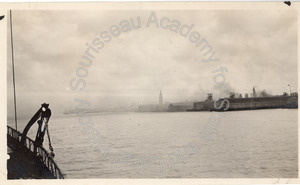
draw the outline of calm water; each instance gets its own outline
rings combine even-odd
[[[219,124],[215,126],[216,132],[210,136],[214,139],[205,141],[200,137],[200,133],[212,115],[216,115],[219,113],[201,112],[159,113],[123,113],[89,114],[94,125],[93,130],[99,132],[100,136],[105,137],[104,146],[113,145],[107,155],[103,157],[103,151],[94,151],[96,140],[88,135],[81,132],[86,127],[79,122],[78,116],[51,117],[49,126],[52,144],[54,148],[56,161],[68,178],[230,178],[257,177],[262,178],[297,177],[298,172],[297,143],[298,138],[297,117],[297,110],[276,109],[278,110],[267,110],[227,112],[219,120]],[[183,155],[188,146],[193,140],[199,149],[191,155]],[[25,124],[29,120],[22,120],[18,127],[23,129]],[[37,126],[35,126],[30,133],[30,137],[34,138]],[[43,146],[48,149],[47,138]]]

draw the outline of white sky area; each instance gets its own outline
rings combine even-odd
[[[60,114],[65,110],[74,109],[78,104],[74,98],[90,101],[92,108],[99,108],[145,104],[158,103],[159,90],[163,90],[164,102],[199,101],[204,100],[209,92],[213,93],[215,98],[227,96],[229,92],[214,88],[214,75],[212,71],[225,66],[228,71],[223,73],[229,90],[238,93],[251,93],[254,85],[257,92],[264,90],[269,93],[275,95],[289,92],[288,84],[292,85],[292,91],[297,91],[297,11],[202,11],[155,11],[159,22],[162,17],[178,21],[183,25],[188,25],[194,24],[193,30],[199,32],[202,38],[207,40],[215,52],[215,57],[220,61],[207,63],[202,62],[203,52],[186,38],[179,34],[166,29],[156,28],[154,24],[146,25],[151,12],[147,11],[13,11],[13,28],[17,106],[17,110],[20,117],[31,118],[43,102],[49,103],[54,115]],[[91,66],[87,68],[89,75],[85,78],[86,86],[83,91],[73,91],[70,87],[70,80],[76,77],[76,71],[87,48],[86,43],[90,44],[104,31],[109,31],[110,26],[117,25],[123,20],[137,19],[138,15],[141,20],[141,28],[132,30],[115,37],[100,50]],[[10,34],[8,32],[8,59],[7,63],[8,95],[8,118],[13,117],[13,95]]]

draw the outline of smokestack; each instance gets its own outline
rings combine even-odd
[[[207,96],[208,94],[207,99],[207,100],[212,101],[213,100],[213,96],[212,93],[208,93]]]
[[[230,93],[230,98],[235,98],[235,93]]]
[[[259,97],[268,97],[272,96],[272,95],[268,93],[264,90],[263,91],[258,93],[259,95]]]

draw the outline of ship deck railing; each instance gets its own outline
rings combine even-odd
[[[39,158],[40,161],[46,166],[53,176],[57,179],[64,179],[64,176],[62,172],[56,163],[53,158],[50,154],[44,147],[40,146],[36,146],[36,152],[34,152],[35,144],[35,142],[31,139],[28,137],[26,137],[26,139],[24,147],[25,147],[34,155]],[[17,146],[20,146],[21,144],[22,133],[21,133],[18,131],[9,126],[7,126],[7,136],[15,142]]]

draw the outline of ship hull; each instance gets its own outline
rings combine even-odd
[[[227,99],[225,98],[214,101],[210,101],[198,102],[194,103],[194,108],[188,111],[236,111],[249,110],[270,109],[297,109],[298,107],[298,96],[274,96],[272,97],[266,97],[244,98],[229,98]]]

